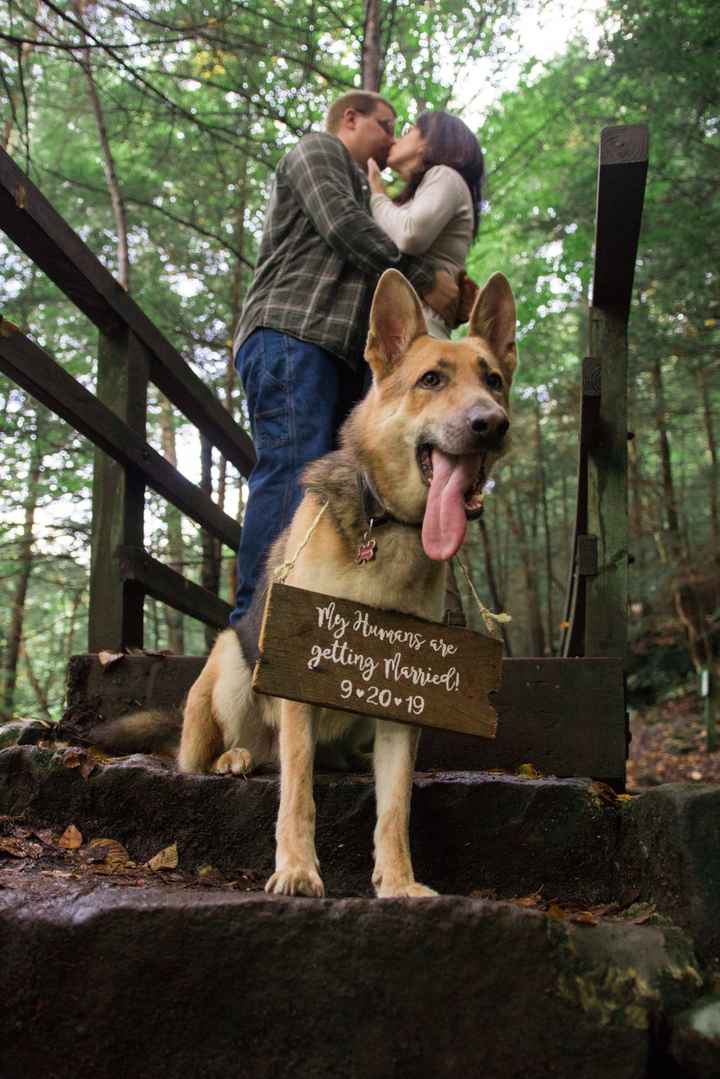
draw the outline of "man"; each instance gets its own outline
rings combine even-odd
[[[429,259],[405,257],[371,219],[366,168],[371,156],[383,168],[393,142],[396,117],[393,107],[378,94],[355,90],[335,101],[326,117],[326,131],[308,134],[279,162],[269,204],[257,263],[235,336],[236,365],[245,389],[257,461],[249,480],[249,495],[238,558],[238,591],[230,622],[236,624],[249,607],[267,549],[290,520],[300,500],[299,476],[307,463],[334,449],[338,427],[363,390],[364,368],[363,352],[372,293],[379,275],[390,266],[401,270],[428,304],[444,316],[451,315],[458,299],[458,287],[446,273],[436,273]]]

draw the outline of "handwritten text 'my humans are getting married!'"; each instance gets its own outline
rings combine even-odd
[[[400,650],[381,660],[355,650],[344,639],[349,629],[365,638],[374,637],[392,646],[404,645],[417,653],[426,647],[435,654],[444,658],[455,653],[457,649],[442,638],[428,639],[416,632],[399,629],[390,630],[376,625],[369,619],[367,612],[357,610],[354,622],[336,612],[335,604],[331,602],[325,606],[317,606],[319,628],[325,628],[334,638],[332,645],[312,644],[307,665],[309,669],[317,669],[323,661],[342,667],[351,667],[357,670],[365,682],[370,682],[381,669],[386,680],[394,682],[407,681],[417,686],[436,685],[443,686],[450,692],[458,691],[460,686],[460,672],[453,666],[441,673],[426,665],[407,664]]]

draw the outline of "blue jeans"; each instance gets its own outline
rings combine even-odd
[[[335,448],[338,427],[352,405],[360,396],[362,372],[357,374],[326,350],[271,329],[255,329],[239,349],[234,360],[245,390],[257,460],[248,481],[249,491],[238,556],[238,583],[235,606],[229,621],[234,626],[248,610],[270,546],[288,524],[302,497],[299,478],[306,465]]]

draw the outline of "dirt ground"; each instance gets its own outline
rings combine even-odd
[[[628,766],[628,791],[633,792],[661,783],[676,782],[720,783],[720,748],[712,753],[707,753],[706,736],[703,714],[703,701],[693,692],[682,696],[671,698],[658,705],[631,712],[630,727],[632,736]]]

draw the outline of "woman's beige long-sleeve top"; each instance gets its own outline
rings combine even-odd
[[[410,202],[398,207],[386,194],[373,194],[371,200],[371,209],[374,220],[389,236],[403,253],[414,255],[425,254],[431,257],[439,269],[443,269],[455,276],[464,267],[473,232],[473,210],[471,197],[467,185],[457,171],[441,164],[428,169]],[[450,327],[424,303],[423,309],[431,336],[446,338],[450,337]]]

